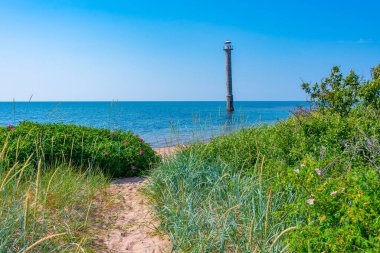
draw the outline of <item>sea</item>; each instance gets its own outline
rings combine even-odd
[[[129,130],[143,138],[154,147],[171,146],[181,144],[186,144],[197,141],[207,141],[218,136],[243,128],[265,124],[271,124],[287,118],[299,107],[308,107],[309,103],[301,101],[234,101],[235,112],[230,113],[226,111],[226,101],[198,102],[130,102],[112,101],[110,102],[0,102],[0,126],[17,125],[23,121],[30,121],[42,123],[62,123],[108,129],[112,131],[119,130]]]

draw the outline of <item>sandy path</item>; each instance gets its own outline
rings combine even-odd
[[[166,158],[172,155],[176,152],[186,147],[182,145],[178,146],[164,147],[157,148],[154,148],[155,152],[160,156],[163,158]]]
[[[92,232],[97,236],[95,250],[97,252],[118,252],[159,253],[170,252],[170,241],[168,236],[159,233],[157,229],[159,222],[155,217],[153,212],[150,208],[144,195],[140,192],[140,188],[147,182],[147,179],[136,177],[132,178],[126,178],[113,181],[105,194],[108,201],[103,201],[99,203],[96,213],[96,226]]]
[[[150,207],[146,198],[140,191],[141,187],[146,184],[148,179],[139,177],[126,178],[113,181],[110,186],[106,191],[105,196],[100,197],[96,204],[96,211],[92,214],[95,225],[91,230],[96,238],[93,249],[97,252],[118,253],[122,253],[126,252],[131,253],[158,253],[171,252],[171,244],[168,236],[161,233],[157,230],[159,223]],[[158,154],[164,158],[169,156],[178,150],[178,147],[166,147],[154,149]]]

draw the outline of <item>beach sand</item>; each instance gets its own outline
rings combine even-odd
[[[96,239],[95,244],[93,248],[95,252],[142,253],[158,253],[171,252],[171,245],[170,238],[158,230],[159,224],[159,220],[155,217],[154,212],[149,205],[148,201],[140,190],[148,182],[148,178],[137,177],[120,179],[113,181],[105,192],[105,196],[100,197],[96,204],[95,213],[92,215],[96,225],[90,230]],[[155,148],[156,153],[164,159],[169,157],[184,147],[175,145],[174,147],[167,147]]]
[[[95,214],[96,220],[96,225],[93,231],[92,231],[96,238],[95,244],[94,248],[95,252],[114,253],[122,253],[126,252],[131,253],[158,253],[171,252],[171,244],[168,236],[158,231],[159,222],[155,216],[153,211],[150,207],[146,198],[139,190],[146,184],[148,179],[139,177],[132,178],[125,178],[116,180],[112,182],[107,190],[105,198],[99,203]]]
[[[178,145],[176,146],[171,146],[156,148],[154,148],[154,150],[157,154],[163,158],[165,158],[169,157],[182,149],[183,149],[187,146],[182,145]]]

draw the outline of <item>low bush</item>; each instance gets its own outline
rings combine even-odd
[[[0,127],[0,147],[6,143],[7,149],[2,151],[11,163],[18,161],[23,162],[27,160],[32,153],[32,161],[37,162],[40,158],[48,164],[60,163],[64,162],[77,166],[98,168],[110,175],[116,177],[137,175],[148,169],[157,161],[157,157],[151,147],[140,137],[131,132],[117,131],[113,132],[105,129],[98,129],[73,125],[59,124],[43,124],[28,122],[22,122],[17,126]]]
[[[304,165],[291,173],[287,180],[291,182],[299,196],[298,200],[289,206],[289,216],[297,219],[299,229],[289,234],[288,241],[295,252],[338,252],[378,252],[380,248],[380,178],[379,171],[373,167],[351,167],[347,161],[342,161],[329,168],[321,167],[311,159],[306,159]],[[338,174],[338,170],[343,171]]]

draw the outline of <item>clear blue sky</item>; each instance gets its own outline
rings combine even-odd
[[[32,94],[34,101],[67,100],[71,101],[100,100],[109,101],[113,99],[130,101],[141,100],[225,100],[225,60],[222,48],[224,40],[229,39],[234,43],[233,60],[233,71],[234,95],[236,100],[304,100],[305,96],[300,87],[301,81],[317,82],[329,73],[332,66],[340,65],[345,73],[352,68],[365,78],[370,76],[369,69],[380,63],[380,37],[379,18],[380,0],[347,1],[323,0],[265,1],[230,1],[220,0],[216,1],[174,0],[170,1],[144,0],[45,0],[0,0],[0,101],[27,100]]]

